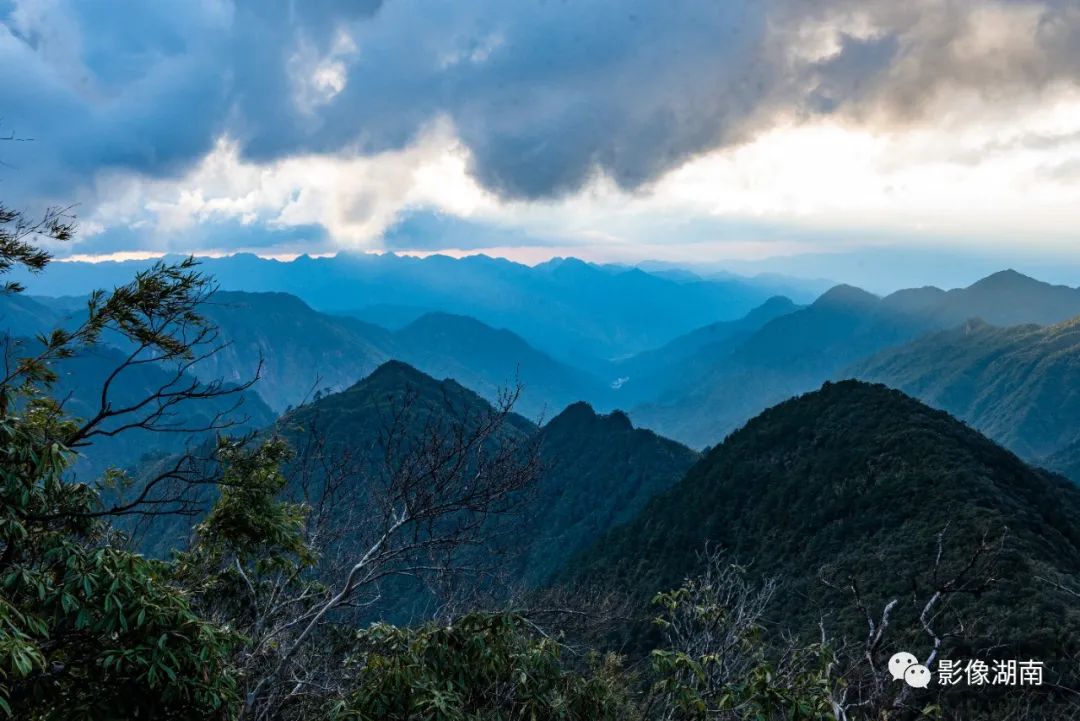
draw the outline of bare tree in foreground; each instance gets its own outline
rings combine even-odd
[[[243,718],[268,719],[312,696],[319,698],[341,681],[348,631],[365,608],[393,609],[406,599],[385,596],[396,591],[413,600],[429,578],[477,572],[482,559],[478,551],[498,529],[497,518],[515,511],[525,491],[534,483],[539,465],[532,438],[525,438],[506,424],[516,395],[509,394],[495,407],[448,420],[441,410],[424,408],[412,395],[392,400],[387,426],[370,449],[329,442],[315,417],[303,431],[295,456],[268,443],[260,460],[239,447],[227,451],[225,461],[243,473],[223,472],[223,506],[249,486],[253,475],[272,479],[266,489],[271,497],[289,488],[303,544],[291,548],[291,562],[268,568],[259,549],[244,549],[241,544],[197,551],[187,559],[191,573],[224,579],[236,594],[208,588],[203,596],[211,617],[247,619],[241,631],[251,639],[238,663],[245,671]],[[216,508],[200,532],[208,538],[225,523]],[[261,501],[249,495],[241,505],[248,509]],[[236,614],[236,603],[244,605],[243,614]],[[266,472],[251,472],[262,463]],[[236,484],[238,474],[250,480]]]
[[[865,619],[867,630],[865,639],[859,644],[845,642],[834,645],[840,659],[848,658],[842,669],[839,662],[829,669],[841,683],[835,684],[829,699],[837,721],[861,718],[876,718],[890,710],[919,714],[921,706],[913,701],[911,688],[906,683],[894,681],[887,666],[890,656],[901,649],[887,645],[886,641],[895,642],[889,635],[894,613],[901,600],[898,596],[885,602],[880,613],[871,612],[856,579],[850,578],[846,587],[860,616]],[[936,553],[928,575],[925,596],[913,590],[910,602],[917,615],[919,628],[930,648],[923,657],[916,656],[920,664],[933,671],[945,640],[964,638],[967,629],[963,618],[951,612],[953,600],[963,596],[977,596],[998,582],[997,565],[1007,537],[1005,530],[995,537],[985,533],[961,560],[950,567],[945,558],[945,546],[949,528],[945,526],[937,535]],[[820,623],[822,643],[826,642],[828,637],[824,620]],[[836,585],[823,578],[823,582],[835,589]]]
[[[886,599],[880,612],[874,613],[854,577],[842,585],[822,577],[827,586],[851,599],[858,617],[865,620],[866,635],[857,641],[845,631],[832,634],[822,618],[819,639],[809,645],[793,636],[768,637],[770,605],[777,595],[794,592],[779,579],[750,580],[746,568],[713,551],[704,555],[705,570],[676,590],[655,597],[661,612],[657,620],[665,642],[652,654],[654,682],[645,716],[670,721],[685,719],[831,719],[836,720],[922,718],[932,703],[926,693],[919,698],[906,683],[894,681],[887,667],[894,652],[927,650],[916,657],[919,663],[933,670],[947,642],[969,639],[968,614],[979,614],[977,605],[958,608],[955,599],[978,596],[998,581],[997,567],[1006,536],[983,535],[960,558],[946,559],[947,526],[938,533],[936,554],[918,588],[914,586],[909,600],[899,596]],[[898,629],[895,619],[904,604],[905,627]],[[923,637],[921,647],[910,639]]]

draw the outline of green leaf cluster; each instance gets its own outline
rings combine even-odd
[[[584,659],[585,669],[577,670],[567,659],[559,640],[536,633],[522,617],[511,614],[489,614],[473,613],[445,626],[429,625],[418,628],[400,628],[379,623],[358,633],[353,689],[331,709],[330,718],[339,721],[401,721],[419,719],[446,721],[495,721],[517,719],[540,721],[598,721],[634,718],[636,713],[628,698],[618,659],[612,656]]]

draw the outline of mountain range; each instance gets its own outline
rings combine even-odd
[[[849,367],[886,349],[903,345],[926,334],[957,326],[974,317],[995,325],[1022,323],[1057,324],[1080,314],[1080,290],[1046,284],[1011,271],[1002,271],[965,288],[948,291],[932,288],[903,290],[882,298],[850,286],[835,286],[807,307],[776,317],[743,340],[703,361],[687,365],[705,370],[683,374],[664,396],[630,409],[631,417],[638,423],[698,448],[716,442],[764,408],[819,386],[824,380],[845,378]]]
[[[653,348],[711,322],[736,319],[778,292],[808,301],[814,292],[796,281],[726,277],[705,280],[691,273],[675,277],[652,274],[636,268],[590,264],[574,258],[558,258],[532,267],[486,256],[470,256],[458,259],[438,255],[420,258],[390,254],[345,254],[317,259],[304,255],[289,263],[245,255],[202,259],[202,269],[215,278],[223,290],[288,292],[321,311],[351,314],[379,325],[399,326],[430,310],[469,316],[491,326],[511,329],[535,347],[559,359],[592,371],[603,362]],[[120,285],[152,260],[96,263],[56,262],[47,275],[14,274],[32,294],[54,296],[86,294],[97,288]]]
[[[438,378],[455,378],[491,400],[520,386],[516,409],[534,420],[552,416],[568,404],[584,398],[604,405],[610,391],[599,377],[551,358],[508,330],[492,328],[471,318],[438,312],[427,313],[394,331],[347,316],[319,313],[295,296],[284,293],[257,293],[218,291],[200,308],[204,316],[218,328],[213,345],[220,349],[194,365],[191,372],[205,381],[221,380],[241,384],[261,375],[253,390],[277,413],[311,400],[315,394],[346,389],[388,360],[399,358]],[[13,335],[33,336],[75,323],[83,306],[82,299],[12,296],[0,298],[0,323],[7,323]]]
[[[1028,325],[1000,327],[976,320],[882,352],[850,368],[846,374],[871,381],[882,382],[947,411],[1026,458],[1042,461],[1080,438],[1080,319],[1049,326]]]
[[[491,400],[521,384],[516,410],[533,419],[552,415],[566,405],[581,398],[597,399],[604,394],[603,382],[587,373],[555,360],[510,331],[493,328],[471,318],[438,312],[427,313],[394,332],[350,317],[316,312],[296,297],[281,293],[247,293],[219,291],[205,313],[219,328],[226,348],[194,368],[201,378],[251,379],[261,366],[264,379],[256,387],[267,403],[279,412],[313,398],[314,393],[348,388],[388,359],[402,360],[438,378],[453,378]]]
[[[532,587],[540,584],[562,567],[570,556],[587,547],[604,532],[632,518],[653,496],[675,484],[697,459],[696,452],[646,430],[634,428],[625,414],[599,415],[587,404],[576,402],[541,427],[514,413],[508,415],[500,431],[502,438],[536,446],[540,465],[538,480],[530,492],[529,505],[536,510],[520,521],[507,552],[519,560],[514,565],[518,580]],[[316,428],[330,454],[351,452],[354,462],[370,480],[385,472],[386,440],[392,426],[400,430],[402,448],[417,442],[432,428],[470,427],[496,410],[479,395],[453,380],[437,380],[400,361],[389,361],[344,392],[329,394],[280,418],[275,428],[299,448]]]
[[[471,317],[440,310],[402,316],[386,327],[348,315],[319,312],[296,296],[279,292],[218,291],[203,311],[219,328],[222,350],[194,368],[201,379],[246,382],[261,366],[262,380],[253,388],[277,414],[332,391],[348,388],[388,360],[399,359],[436,378],[452,378],[491,401],[520,385],[516,411],[533,421],[550,418],[572,403],[583,400],[603,414],[622,407],[635,424],[699,449],[714,444],[765,408],[820,385],[824,380],[857,377],[886,383],[951,412],[1028,459],[1063,469],[1070,464],[1049,458],[1077,440],[1074,403],[1070,394],[1074,335],[1068,320],[1080,314],[1080,290],[1042,283],[1012,271],[999,272],[961,290],[922,288],[899,291],[883,298],[849,286],[836,286],[805,307],[785,297],[771,297],[738,319],[704,324],[655,348],[607,362],[585,357],[576,363],[562,361],[528,342],[515,328],[495,328]],[[78,317],[79,298],[7,296],[0,305],[0,316],[14,335],[33,335]],[[647,274],[565,260],[527,272],[588,277],[598,272],[616,285]],[[452,279],[463,269],[472,274],[491,271],[485,260],[456,265],[443,258]],[[644,282],[699,286],[695,279],[667,271]],[[274,278],[305,265],[255,263]],[[599,293],[592,293],[593,309],[603,306]],[[403,258],[378,261],[393,269]]]

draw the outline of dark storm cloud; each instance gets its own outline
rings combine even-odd
[[[103,169],[124,169],[152,175],[173,175],[205,154],[223,134],[236,140],[246,158],[268,161],[302,152],[369,153],[406,146],[434,118],[448,117],[473,155],[473,173],[485,186],[505,196],[535,198],[570,193],[599,171],[628,189],[638,187],[697,154],[748,138],[777,118],[839,112],[889,123],[920,117],[926,102],[942,89],[961,88],[990,95],[1028,92],[1080,77],[1080,11],[1072,1],[986,3],[981,0],[686,0],[629,2],[625,0],[415,1],[403,0],[260,2],[249,0],[114,2],[31,0],[0,5],[0,79],[5,87],[0,130],[33,137],[37,142],[0,147],[0,158],[17,169],[18,184],[41,196],[64,197]],[[992,7],[1037,9],[1034,28],[1014,27],[1014,40],[1037,53],[1002,47],[980,53],[963,44],[980,15]],[[839,33],[827,58],[804,48],[813,30],[847,23],[862,33]],[[14,186],[10,172],[0,182]]]

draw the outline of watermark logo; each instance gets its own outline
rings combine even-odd
[[[971,686],[993,685],[998,686],[1041,686],[1043,682],[1043,662],[1034,660],[996,659],[988,662],[981,660],[961,660],[939,659],[937,663],[937,683],[942,686],[966,685]],[[927,666],[920,664],[915,656],[907,652],[898,652],[891,657],[888,668],[894,681],[902,680],[912,688],[927,688],[932,682],[934,673]]]
[[[898,680],[905,679],[905,674],[908,668],[913,666],[918,665],[918,660],[913,654],[905,652],[898,652],[892,656],[889,662],[889,670],[894,681]]]
[[[931,673],[926,666],[919,664],[914,664],[906,668],[904,675],[904,679],[908,686],[915,688],[927,688],[931,681]]]

